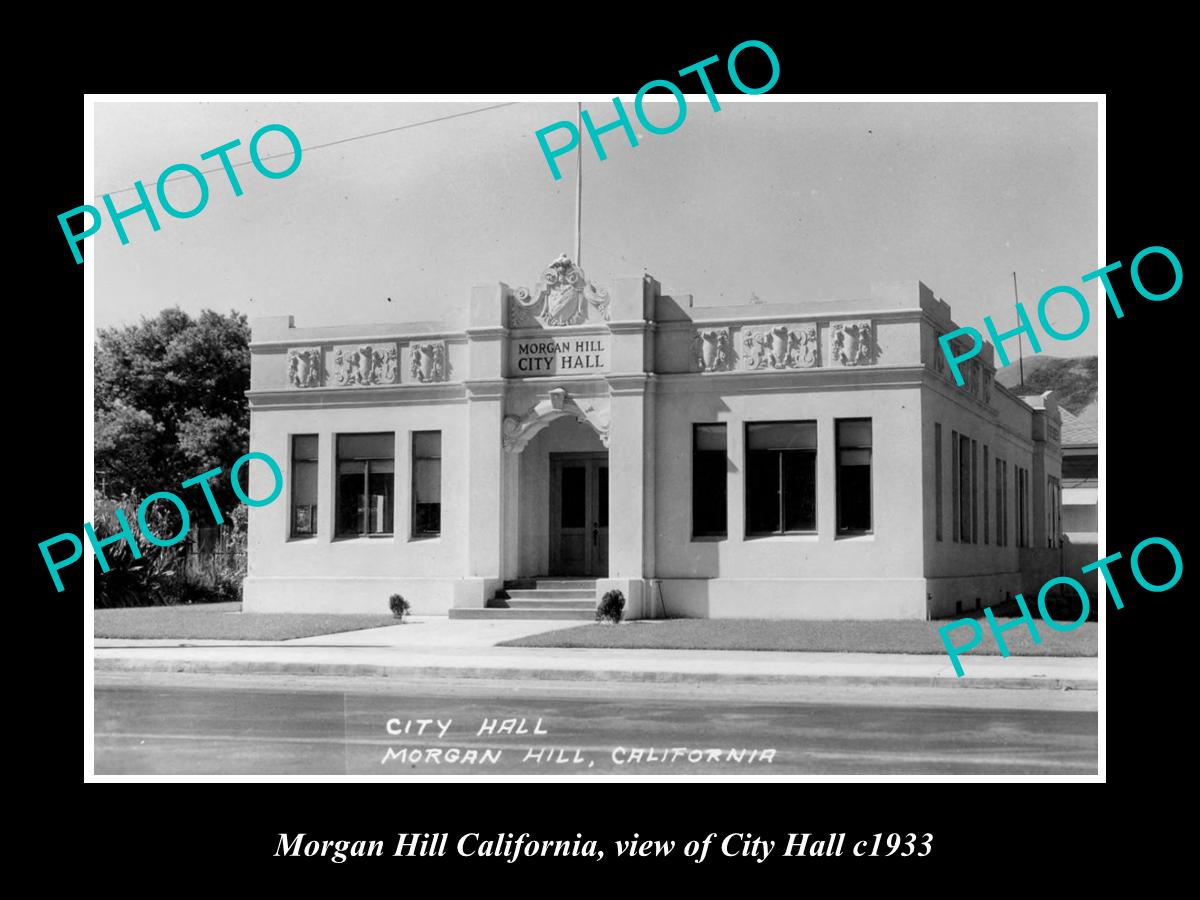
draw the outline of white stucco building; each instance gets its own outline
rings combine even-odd
[[[1032,594],[1059,566],[1060,418],[1052,394],[1026,403],[995,383],[991,345],[969,364],[967,385],[956,388],[935,339],[954,328],[949,307],[919,283],[877,286],[862,300],[693,308],[690,296],[666,296],[649,276],[616,281],[605,291],[588,284],[578,266],[560,257],[530,292],[498,284],[474,289],[464,321],[297,329],[290,317],[256,320],[252,331],[251,448],[278,459],[287,484],[280,500],[251,512],[245,610],[384,612],[391,593],[402,593],[417,614],[489,615],[494,607],[549,606],[556,595],[585,610],[610,587],[624,591],[631,616],[919,619],[989,605],[1019,591]]]

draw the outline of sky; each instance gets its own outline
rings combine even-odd
[[[648,271],[668,294],[692,294],[696,305],[867,298],[871,281],[921,280],[950,305],[956,322],[981,327],[984,314],[1015,325],[1012,273],[1032,319],[1040,294],[1059,283],[1082,288],[1080,276],[1108,262],[1097,257],[1097,115],[1095,103],[801,103],[721,95],[717,113],[703,95],[688,95],[687,116],[677,131],[661,136],[641,127],[624,97],[640,143],[632,148],[619,129],[602,136],[608,159],[600,162],[585,135],[583,160],[582,264],[588,279],[599,286]],[[575,102],[525,102],[370,137],[355,137],[506,102],[499,97],[467,102],[100,102],[95,105],[95,199],[109,191],[118,211],[137,204],[134,180],[144,181],[162,226],[154,233],[144,213],[123,220],[131,243],[122,247],[109,220],[84,246],[96,261],[96,327],[133,323],[164,308],[238,310],[251,317],[293,315],[297,327],[438,320],[467,305],[473,284],[534,285],[545,265],[574,246],[575,152],[559,157],[564,177],[555,182],[535,138],[537,130],[575,115]],[[290,127],[307,150],[294,174],[269,180],[248,164],[236,170],[245,194],[235,198],[224,173],[209,174],[209,204],[193,218],[172,219],[159,208],[153,185],[166,167],[183,161],[210,170],[199,154],[237,138],[231,161],[249,163],[248,143],[257,128],[276,122]],[[1044,352],[1065,357],[1096,353],[1096,281],[1084,291],[1092,305],[1093,325],[1073,342],[1043,341]],[[1050,308],[1050,322],[1068,332],[1079,322],[1072,303],[1059,297]],[[167,187],[172,204],[187,210],[200,195],[186,178]],[[598,127],[616,118],[610,99],[584,102]],[[665,125],[676,115],[675,102],[646,103],[651,121]],[[262,154],[287,152],[288,140],[272,132],[259,145]],[[266,161],[281,170],[288,158]]]

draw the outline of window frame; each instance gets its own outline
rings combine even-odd
[[[743,423],[743,469],[745,476],[743,480],[744,508],[743,532],[746,539],[818,534],[819,524],[818,496],[817,492],[819,476],[818,466],[819,426],[816,419],[788,420],[765,420],[747,421]],[[813,527],[809,529],[782,529],[786,520],[783,458],[785,453],[812,454]],[[777,529],[772,531],[750,531],[751,493],[749,487],[750,453],[773,453],[776,460],[777,490]],[[761,425],[807,425],[813,427],[815,446],[810,449],[806,448],[763,450],[752,450],[750,446],[750,432],[752,427]]]
[[[289,494],[288,540],[312,540],[319,536],[319,479],[320,435],[315,433],[290,434],[290,451],[289,455],[291,486]],[[305,505],[309,510],[310,531],[302,532],[297,530],[297,511],[300,507],[296,503],[296,494],[300,479],[297,476],[297,463],[310,464],[314,467],[314,503]],[[312,438],[315,445],[315,454],[310,458],[298,459],[296,449],[297,441],[302,438]]]
[[[1003,461],[998,456],[994,459],[995,499],[995,521],[994,525],[996,546],[1005,547],[1005,537],[1003,527],[1003,507],[1004,503],[1003,478]]]
[[[873,495],[874,477],[874,467],[873,450],[874,434],[873,419],[868,417],[835,418],[834,425],[835,476],[835,533],[840,536],[874,535],[874,499]],[[867,515],[869,525],[865,528],[851,528],[842,525],[842,502],[843,498],[842,483],[842,468],[841,453],[842,449],[859,450],[865,449],[868,453],[868,462],[866,466],[868,471]],[[870,444],[863,446],[843,447],[841,441],[841,425],[866,422],[870,428]]]
[[[722,540],[728,538],[728,463],[729,457],[728,422],[692,422],[692,462],[691,479],[692,483],[691,512],[691,540]],[[721,501],[721,521],[723,526],[720,531],[700,531],[697,526],[697,497],[699,485],[697,479],[697,463],[701,453],[714,456],[721,454],[722,464]],[[726,448],[722,451],[698,449],[698,436],[700,428],[720,428]]]
[[[334,540],[371,539],[391,539],[395,536],[396,478],[395,431],[390,432],[339,432],[335,434],[334,447]],[[372,457],[368,458],[352,457],[342,458],[340,443],[342,437],[376,437],[389,435],[392,439],[391,473],[392,479],[392,513],[389,531],[371,532],[364,529],[369,521],[370,510],[368,501],[370,485],[371,463],[386,461],[388,457]],[[358,530],[354,532],[340,531],[338,525],[340,519],[342,466],[343,462],[362,462],[362,491],[360,495],[362,502],[362,513]]]
[[[959,494],[961,485],[960,464],[960,436],[958,431],[951,429],[951,495],[952,511],[951,522],[952,542],[960,544],[960,521],[961,511]]]
[[[442,431],[438,429],[412,430],[410,438],[411,474],[410,533],[409,540],[425,540],[439,538],[442,534],[442,502],[441,495],[443,484],[442,469],[439,464],[438,498],[438,531],[418,530],[417,505],[418,507],[417,486],[418,468],[417,459],[435,459],[442,460]],[[438,457],[417,456],[417,435],[429,435],[438,434]]]
[[[960,509],[958,514],[959,528],[959,543],[968,544],[973,543],[972,535],[973,517],[973,497],[971,493],[973,470],[971,463],[972,439],[959,432],[958,467],[956,477],[958,484],[958,497]]]
[[[940,423],[934,423],[934,434],[935,496],[935,541],[944,541],[944,511],[943,468],[942,427]]]
[[[981,516],[984,546],[989,544],[991,531],[989,517],[990,507],[989,488],[990,484],[989,475],[990,462],[989,447],[985,444],[982,449],[982,484],[981,499],[982,503]]]

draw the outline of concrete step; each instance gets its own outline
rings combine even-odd
[[[596,579],[538,579],[535,586],[540,590],[588,590],[594,594],[596,587]]]
[[[537,619],[587,621],[594,621],[595,615],[593,609],[533,608],[453,608],[449,610],[449,618],[469,620],[491,619],[510,620]]]
[[[561,589],[570,590],[588,590],[594,592],[596,587],[596,579],[580,578],[524,578],[504,581],[505,590],[527,590],[542,589],[557,590]]]
[[[586,600],[595,603],[595,589],[544,589],[540,588],[535,590],[523,589],[509,589],[497,592],[498,597],[506,597],[510,599],[521,599]]]
[[[596,607],[596,602],[594,598],[566,598],[565,597],[516,597],[502,598],[498,597],[488,601],[488,608],[535,609],[581,609],[594,611]]]

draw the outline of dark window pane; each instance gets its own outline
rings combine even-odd
[[[748,424],[747,429],[747,450],[757,450],[816,449],[816,422],[771,422]]]
[[[839,465],[844,466],[869,466],[871,457],[871,449],[844,449],[839,451]]]
[[[293,535],[311,535],[317,532],[317,463],[308,461],[298,461],[293,463]]]
[[[1063,456],[1061,472],[1064,480],[1078,478],[1098,478],[1098,455],[1076,456]]]
[[[837,423],[838,441],[838,446],[843,448],[850,447],[872,447],[872,420],[842,420]]]
[[[960,507],[959,514],[959,537],[962,542],[971,542],[971,462],[970,439],[965,437],[960,437],[958,458],[959,462],[959,470],[958,493]]]
[[[727,494],[727,430],[724,424],[694,425],[693,479],[692,504],[693,535],[725,536],[727,532],[726,500]]]
[[[723,450],[719,452],[699,452],[695,454],[693,476],[693,532],[698,535],[725,535],[727,531],[727,457]]]
[[[374,434],[346,434],[337,436],[336,535],[390,534],[393,530],[394,510],[394,433]]]
[[[942,432],[940,424],[935,423],[934,434],[935,450],[935,536],[938,541],[943,540],[943,477],[942,444]]]
[[[413,460],[413,492],[414,512],[413,533],[420,535],[440,534],[440,508],[441,458],[417,458]]]
[[[393,488],[394,480],[390,466],[386,472],[377,472],[372,461],[368,479],[367,514],[366,532],[372,534],[391,533],[393,529]]]
[[[775,532],[780,530],[779,490],[780,486],[779,451],[748,450],[746,454],[747,533]]]
[[[414,494],[417,503],[440,503],[441,467],[441,460],[437,458],[416,458],[414,462]]]
[[[441,432],[437,431],[413,432],[413,517],[412,534],[417,535],[440,535],[441,453]]]
[[[440,503],[422,503],[418,502],[415,506],[414,513],[414,534],[427,535],[440,534]]]
[[[602,466],[598,468],[597,477],[598,481],[597,488],[597,499],[598,509],[597,522],[600,527],[608,527],[608,502],[609,484],[608,479],[609,471],[607,466]]]
[[[561,527],[574,528],[586,527],[586,468],[581,466],[563,466],[561,473]]]
[[[815,512],[816,500],[815,468],[816,454],[811,451],[787,451],[782,454],[783,480],[783,528],[787,531],[810,531],[816,528]]]
[[[309,460],[316,461],[318,457],[318,440],[316,435],[295,435],[293,438],[293,458],[296,460]]]
[[[843,466],[839,471],[839,530],[848,531],[869,531],[871,527],[871,474],[869,465]]]
[[[431,432],[413,432],[413,445],[414,457],[427,458],[441,458],[441,432],[436,430]]]
[[[358,472],[343,471],[339,473],[337,481],[337,535],[362,534],[363,516],[363,499],[365,468],[362,463],[358,463]]]
[[[383,433],[379,434],[344,434],[338,436],[338,460],[355,459],[394,459],[394,433]]]
[[[317,463],[318,445],[317,435],[293,435],[292,440],[292,472],[291,495],[292,509],[291,532],[292,536],[308,536],[317,534],[317,487],[318,467]]]
[[[712,424],[708,425],[694,425],[695,442],[694,451],[719,451],[723,453],[727,450],[726,428],[725,424]]]

